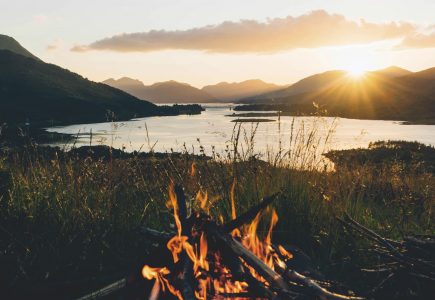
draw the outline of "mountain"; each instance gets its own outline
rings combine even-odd
[[[76,123],[105,121],[109,118],[125,119],[142,116],[178,114],[182,107],[159,107],[149,102],[141,100],[122,91],[104,84],[90,81],[77,74],[52,64],[45,63],[40,60],[21,55],[7,50],[0,50],[0,122],[20,123],[27,122],[48,124],[48,121],[55,123]]]
[[[238,83],[234,82],[234,83],[223,82],[213,85],[203,86],[202,90],[213,96],[215,98],[221,100],[234,100],[251,96],[255,95],[269,92],[283,88],[283,86],[267,83],[261,80],[255,79],[257,80],[248,80]]]
[[[268,93],[261,94],[253,97],[248,97],[240,101],[241,103],[270,102],[282,98],[305,93],[324,89],[331,85],[336,81],[346,76],[348,74],[344,71],[328,71],[323,73],[313,75],[305,78],[301,80],[286,88],[275,91]]]
[[[403,78],[411,78],[420,79],[435,80],[435,67],[421,71],[412,73],[405,77]]]
[[[15,39],[9,36],[0,34],[0,50],[7,50],[24,56],[38,60],[40,59],[38,58],[31,53],[26,49],[19,44]]]
[[[156,83],[148,86],[144,85],[141,81],[126,77],[124,77],[117,80],[113,79],[109,79],[102,82],[127,92],[141,99],[147,100],[156,103],[194,103],[211,102],[216,99],[206,92],[184,83],[180,83],[175,81],[169,81]]]
[[[379,70],[375,71],[374,72],[380,75],[383,75],[394,78],[395,77],[400,77],[412,74],[412,72],[408,70],[395,66],[391,66],[384,69]]]
[[[264,95],[257,96],[250,99],[244,99],[242,103],[256,103],[262,105],[255,107],[246,107],[247,110],[259,109],[276,110],[278,104],[280,110],[297,113],[314,113],[316,110],[312,103],[314,102],[329,115],[351,118],[366,119],[382,119],[433,122],[435,118],[435,68],[415,73],[403,71],[396,68],[390,68],[386,70],[370,72],[359,78],[349,76],[343,71],[333,71],[315,75],[302,80],[288,88],[274,93],[281,93],[281,97],[277,97],[272,101]],[[408,75],[402,76],[391,73],[402,73]]]

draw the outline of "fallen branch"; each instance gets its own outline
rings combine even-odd
[[[270,268],[262,261],[229,234],[225,232],[219,228],[213,223],[209,222],[205,227],[207,232],[210,236],[214,236],[218,240],[224,244],[234,253],[234,255],[242,259],[246,264],[250,266],[261,276],[268,282],[271,288],[278,292],[278,294],[287,295],[291,295],[296,296],[297,294],[291,291],[288,285],[282,277],[281,275],[280,275]]]
[[[258,205],[254,206],[244,213],[237,218],[223,225],[222,224],[222,228],[227,232],[230,232],[235,229],[240,227],[253,221],[253,220],[257,215],[260,212],[268,207],[278,196],[278,195],[282,193],[280,192],[264,198],[261,201]]]
[[[89,300],[100,299],[107,296],[112,294],[126,287],[127,285],[127,279],[123,278],[98,290],[84,296],[77,299],[75,300]]]

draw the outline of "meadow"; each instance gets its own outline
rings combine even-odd
[[[408,234],[434,234],[433,211],[435,188],[434,160],[419,164],[418,148],[409,147],[410,143],[385,143],[364,151],[365,160],[361,161],[354,157],[346,162],[329,156],[336,164],[334,169],[315,149],[321,149],[315,128],[308,139],[297,132],[292,135],[291,147],[259,157],[255,150],[255,130],[248,134],[236,126],[230,145],[225,153],[208,156],[200,154],[193,155],[187,150],[183,153],[154,153],[150,151],[128,153],[102,146],[79,148],[66,152],[59,148],[38,147],[30,143],[18,149],[1,151],[0,162],[0,288],[11,291],[23,289],[30,293],[39,289],[57,287],[65,291],[82,283],[88,288],[130,272],[142,264],[152,247],[139,230],[141,226],[168,231],[174,229],[172,212],[166,206],[170,181],[183,185],[192,207],[200,205],[196,198],[207,196],[210,213],[217,221],[231,220],[231,198],[235,203],[236,211],[239,215],[265,196],[280,192],[273,205],[280,217],[272,239],[283,245],[295,246],[311,258],[310,265],[328,278],[337,280],[359,293],[372,289],[381,278],[364,275],[360,269],[378,260],[366,240],[345,230],[337,219],[346,213],[365,226],[388,238],[399,239]],[[385,160],[371,160],[369,154],[387,148],[402,149],[409,156],[393,156],[385,149]],[[267,210],[262,230],[266,228],[270,211]],[[426,152],[433,153],[435,148],[427,147]]]

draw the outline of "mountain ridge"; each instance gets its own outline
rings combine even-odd
[[[273,98],[273,101],[265,95],[242,99],[239,103],[248,104],[247,110],[283,110],[287,113],[306,114],[313,114],[318,111],[313,105],[314,101],[327,115],[361,119],[380,119],[414,121],[422,120],[431,124],[435,119],[435,67],[415,73],[403,69],[389,68],[378,71],[367,72],[362,77],[351,77],[344,71],[334,73],[328,72],[312,75],[298,82],[281,92],[284,96]],[[304,82],[312,83],[314,79],[320,79],[308,89],[298,89],[294,87],[305,87]],[[397,76],[388,71],[398,72],[407,75]]]
[[[39,58],[26,49],[17,41],[12,37],[6,35],[0,34],[0,50],[6,50],[31,58],[38,60],[40,60]]]
[[[135,96],[140,99],[150,101],[156,103],[187,103],[198,102],[200,103],[213,101],[214,99],[211,95],[186,83],[181,83],[173,80],[162,82],[158,82],[151,85],[145,85],[140,80],[123,77],[119,79],[109,79],[102,82],[103,83],[125,91]]]
[[[29,123],[42,125],[67,124],[90,122],[98,122],[116,120],[124,120],[139,117],[162,115],[175,115],[181,113],[200,113],[201,107],[162,107],[139,99],[125,92],[101,83],[94,82],[68,70],[53,64],[46,63],[41,60],[26,56],[7,50],[0,50],[0,122],[15,124]]]
[[[261,93],[269,92],[275,90],[277,90],[284,87],[276,84],[271,83],[267,83],[259,79],[251,79],[240,82],[220,82],[216,84],[204,86],[202,89],[210,94],[216,98],[222,100],[234,100],[250,96]]]

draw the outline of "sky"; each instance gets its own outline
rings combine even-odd
[[[359,70],[370,70],[395,65],[416,71],[435,66],[435,1],[421,0],[359,0],[325,0],[321,1],[297,0],[212,0],[95,0],[91,1],[27,0],[14,1],[6,0],[0,2],[0,33],[12,36],[30,51],[45,61],[59,65],[95,81],[126,76],[141,80],[146,84],[169,80],[175,80],[188,83],[198,87],[223,81],[234,82],[250,79],[258,79],[279,84],[288,84],[310,75],[332,69]]]

